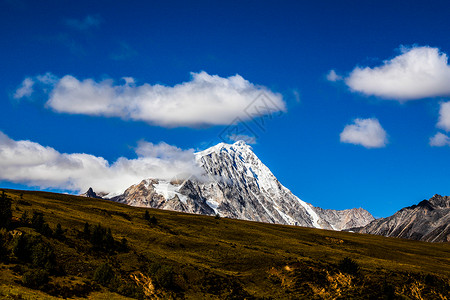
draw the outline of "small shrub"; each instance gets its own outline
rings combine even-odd
[[[20,260],[26,262],[31,263],[33,267],[39,268],[47,270],[54,270],[56,266],[56,262],[55,255],[53,248],[48,244],[43,241],[40,237],[34,236],[29,236],[25,234],[22,234],[16,238],[13,245],[13,254]]]
[[[338,268],[341,272],[346,273],[352,275],[358,275],[360,270],[360,267],[358,263],[352,259],[348,257],[346,257],[340,261],[338,265]]]
[[[21,199],[16,202],[19,204],[25,206],[32,206],[32,204],[27,201]]]
[[[49,245],[41,241],[37,241],[32,245],[31,250],[31,262],[35,267],[42,268],[48,270],[52,270],[56,267],[55,258],[55,254],[53,248]]]
[[[384,281],[383,288],[383,299],[389,300],[394,299],[395,299],[395,287],[392,285],[385,282]]]
[[[118,250],[122,252],[128,252],[129,248],[128,246],[128,242],[126,238],[122,238],[119,245]]]
[[[152,278],[155,282],[158,287],[161,287],[169,290],[174,288],[174,274],[173,269],[169,266],[162,265],[158,263],[155,263],[151,265],[150,271],[152,274]]]
[[[282,281],[279,277],[272,274],[269,276],[269,280],[274,284],[279,285],[283,282]]]
[[[31,222],[32,227],[39,231],[43,226],[45,222],[43,217],[43,213],[35,211],[34,210]]]
[[[134,283],[128,282],[122,282],[117,289],[117,293],[118,293],[124,296],[133,298],[138,299],[145,299],[145,295],[142,286],[139,286]]]
[[[151,216],[150,221],[149,220],[150,224],[155,225],[157,225],[158,221],[157,223],[157,220],[155,216]]]
[[[107,286],[111,281],[114,277],[114,272],[112,268],[108,263],[105,263],[101,265],[95,270],[94,276],[94,280],[99,283],[105,286]]]
[[[1,261],[5,261],[7,260],[8,252],[6,245],[8,232],[4,229],[0,229],[0,259]]]
[[[22,225],[28,225],[30,221],[30,219],[29,219],[27,211],[24,211],[21,216],[20,219],[19,219]]]
[[[23,285],[34,289],[38,289],[40,288],[49,282],[49,275],[47,271],[39,269],[35,269],[37,270],[31,270],[25,273],[22,278],[22,283]]]

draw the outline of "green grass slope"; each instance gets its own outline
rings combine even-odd
[[[323,299],[449,299],[450,287],[450,244],[430,243],[377,236],[262,223],[132,207],[104,200],[43,192],[4,190],[12,200],[13,220],[9,227],[0,231],[0,299],[55,299],[60,298],[123,299],[131,298],[144,299]],[[144,217],[147,210],[150,218]],[[89,224],[87,233],[85,223]]]

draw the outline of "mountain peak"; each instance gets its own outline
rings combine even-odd
[[[82,196],[90,198],[99,198],[99,199],[103,198],[93,191],[92,187],[88,187],[90,188],[84,193],[79,196]]]
[[[349,210],[344,211],[326,210],[321,209],[301,200],[279,182],[267,166],[263,164],[249,145],[245,141],[239,140],[232,144],[220,143],[205,150],[195,153],[197,163],[204,171],[204,178],[209,180],[173,180],[165,182],[161,181],[133,186],[126,190],[124,194],[112,199],[119,202],[139,206],[143,206],[212,215],[218,214],[223,217],[237,218],[246,220],[313,227],[319,228],[341,230],[349,227],[363,226],[374,219],[367,211]]]
[[[234,146],[241,147],[246,147],[244,146],[250,147],[246,142],[242,140],[239,140],[232,144]]]
[[[223,142],[219,143],[216,145],[206,149],[202,151],[197,152],[196,155],[201,157],[202,156],[208,155],[214,152],[215,153],[219,153],[224,151],[226,152],[230,151],[237,152],[245,152],[252,151],[252,147],[248,145],[245,141],[241,140],[239,140],[232,144],[230,144]]]
[[[430,199],[429,198],[429,203],[435,207],[440,208],[450,208],[450,197],[446,196],[442,196],[437,194]]]

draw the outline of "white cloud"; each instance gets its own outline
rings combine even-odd
[[[354,124],[346,125],[340,136],[340,141],[344,143],[349,143],[357,145],[361,145],[367,148],[379,148],[384,147],[387,143],[387,136],[386,132],[382,127],[379,122],[377,118],[359,119],[359,118],[354,120]]]
[[[66,19],[65,22],[68,26],[74,29],[80,30],[81,31],[86,30],[93,27],[98,27],[102,21],[102,19],[97,15],[88,15],[83,19]]]
[[[30,97],[34,92],[42,90],[44,93],[48,93],[59,80],[59,78],[48,71],[47,73],[33,77],[29,77],[25,78],[15,92],[13,96],[16,99],[21,99],[26,97]]]
[[[437,134],[430,138],[429,143],[430,146],[439,147],[446,146],[450,146],[450,138],[446,135],[439,132]]]
[[[243,141],[248,144],[256,144],[256,137],[254,136],[245,135],[241,134],[232,134],[228,136],[229,139],[234,142],[241,141]]]
[[[30,97],[33,92],[34,81],[32,78],[26,77],[28,78],[25,78],[19,87],[15,92],[14,94],[14,98],[19,99],[25,97]]]
[[[36,76],[37,81],[45,85],[52,85],[56,84],[59,79],[58,77],[49,72],[48,72],[43,75],[40,75]]]
[[[346,83],[352,91],[360,92],[366,95],[371,95],[383,98],[404,101],[419,99],[424,98],[450,95],[450,68],[447,55],[440,52],[438,48],[426,47],[401,48],[401,54],[389,60],[384,61],[383,65],[374,68],[366,67],[364,68],[356,67],[345,80]]]
[[[199,73],[191,73],[192,77],[190,81],[171,86],[143,84],[138,86],[131,77],[124,77],[125,84],[117,85],[110,79],[99,82],[89,79],[79,80],[73,76],[67,75],[56,81],[52,88],[46,105],[57,112],[97,116],[116,117],[146,122],[150,124],[166,127],[195,127],[207,125],[229,125],[238,118],[243,121],[280,111],[285,111],[286,107],[281,95],[273,92],[263,86],[254,85],[240,76],[236,75],[225,78],[201,72]]]
[[[438,127],[447,131],[448,133],[450,130],[450,102],[444,102],[440,104],[439,117],[438,124],[437,122],[437,127]]]
[[[185,150],[164,143],[154,144],[141,141],[136,150],[138,157],[134,159],[121,157],[111,164],[103,158],[81,153],[61,153],[50,147],[45,147],[37,143],[25,140],[15,141],[0,131],[0,180],[36,186],[43,188],[54,188],[65,189],[79,192],[84,191],[91,187],[96,191],[116,194],[120,193],[133,184],[137,183],[146,178],[156,178],[169,180],[179,174],[191,174],[201,178],[202,170],[196,163],[193,149]]]
[[[335,71],[335,70],[331,69],[333,70],[330,70],[326,77],[328,81],[330,81],[334,82],[342,80],[342,76],[338,75]]]

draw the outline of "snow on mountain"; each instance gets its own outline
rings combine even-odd
[[[241,140],[233,144],[222,143],[195,154],[197,163],[204,169],[205,173],[202,178],[191,177],[166,181],[155,179],[148,179],[130,187],[122,195],[112,198],[112,200],[132,205],[211,215],[218,214],[225,217],[272,223],[295,225],[337,230],[366,225],[374,219],[372,215],[363,209],[355,209],[340,211],[317,208],[295,196],[292,192],[281,184],[268,168],[259,159],[253,152],[251,147]]]

